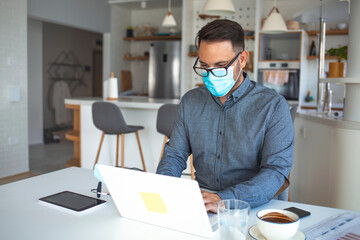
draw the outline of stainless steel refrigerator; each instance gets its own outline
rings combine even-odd
[[[167,41],[158,41],[151,43],[149,52],[150,56],[149,63],[149,97],[156,98],[171,99],[176,98],[180,98],[180,66],[181,42],[174,40]]]

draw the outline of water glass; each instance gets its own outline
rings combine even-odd
[[[239,200],[232,199],[228,200],[223,200],[218,203],[218,220],[220,235],[220,239],[223,240],[233,239],[240,240],[245,240],[247,233],[248,219],[250,210],[250,206],[247,202]]]

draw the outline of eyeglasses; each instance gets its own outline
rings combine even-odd
[[[196,67],[196,66],[198,62],[199,58],[198,56],[193,66],[193,68],[196,74],[202,77],[207,77],[209,74],[210,71],[214,76],[219,77],[223,77],[227,75],[228,71],[228,69],[234,62],[239,56],[242,52],[241,50],[235,57],[235,58],[230,61],[228,65],[224,67],[214,68],[206,68]]]
[[[109,193],[101,192],[102,188],[102,182],[98,182],[97,188],[95,189],[91,189],[91,193],[92,192],[97,194],[97,198],[100,198],[102,194],[103,195],[110,195]]]

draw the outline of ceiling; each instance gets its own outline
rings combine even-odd
[[[319,20],[321,16],[325,18],[327,23],[337,23],[348,22],[349,18],[349,4],[347,1],[331,0],[321,6],[319,5],[308,8],[295,14],[294,19],[300,22],[307,23],[319,21]]]
[[[168,0],[108,0],[109,3],[113,5],[118,5],[127,9],[135,10],[148,9],[168,8]],[[182,0],[171,0],[171,7],[182,7]],[[146,2],[146,8],[141,8],[142,2]]]

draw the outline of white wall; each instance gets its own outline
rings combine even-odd
[[[131,25],[131,11],[123,8],[118,5],[112,5],[111,8],[111,63],[110,61],[111,67],[111,72],[114,72],[115,76],[119,79],[121,70],[130,70],[130,61],[124,61],[123,58],[124,54],[130,50],[130,42],[122,40],[126,35],[126,28]],[[119,87],[120,90],[120,84]]]
[[[0,178],[28,171],[29,170],[28,151],[28,121],[27,78],[27,0],[1,0],[0,3]],[[10,89],[15,87],[20,89],[20,102],[10,102]]]
[[[43,100],[44,122],[44,129],[55,127],[54,114],[50,102],[52,95],[51,86],[55,81],[49,79],[48,69],[62,51],[68,53],[72,51],[81,65],[83,66],[87,65],[91,67],[91,71],[84,74],[83,79],[84,85],[78,85],[75,89],[76,82],[67,81],[68,84],[72,91],[72,97],[88,97],[92,96],[93,64],[93,58],[92,54],[94,49],[101,49],[101,47],[96,46],[96,40],[102,41],[103,37],[102,34],[81,30],[60,25],[43,22]],[[69,71],[70,76],[72,76],[69,69],[65,67],[65,71]],[[63,70],[58,70],[59,74],[61,74]]]
[[[43,86],[42,88],[43,77],[42,66],[43,68],[42,35],[42,22],[37,20],[32,19],[28,19],[28,118],[29,140],[29,144],[39,144],[43,143]]]
[[[28,16],[49,22],[56,23],[100,33],[110,32],[110,7],[107,0],[63,0],[28,0]]]

